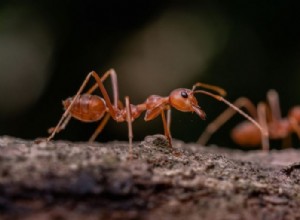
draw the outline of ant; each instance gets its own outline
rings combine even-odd
[[[242,97],[238,99],[233,104],[239,108],[244,107],[255,120],[261,125],[263,129],[268,131],[269,137],[265,136],[261,136],[261,132],[257,128],[257,127],[247,121],[244,121],[234,127],[231,133],[231,137],[235,143],[241,146],[257,146],[261,143],[263,151],[269,151],[269,140],[283,140],[283,145],[286,147],[290,140],[290,136],[294,131],[300,140],[300,106],[296,106],[290,109],[287,117],[282,118],[281,113],[278,93],[274,90],[269,90],[267,93],[267,103],[261,101],[256,107],[248,98]],[[198,140],[198,143],[205,145],[213,134],[236,113],[232,109],[228,108],[213,121],[209,124]]]
[[[128,127],[129,149],[131,156],[132,150],[132,141],[133,137],[132,126],[132,122],[141,115],[141,113],[145,111],[145,121],[149,121],[152,120],[160,115],[162,119],[164,129],[164,133],[169,142],[169,146],[172,147],[172,141],[170,129],[171,107],[183,112],[195,112],[203,121],[207,115],[200,107],[194,95],[198,93],[205,94],[225,103],[231,108],[238,112],[250,121],[264,134],[267,134],[258,123],[248,115],[228,101],[223,96],[227,93],[219,87],[198,82],[193,85],[192,89],[181,88],[173,90],[169,96],[164,97],[156,95],[149,96],[144,103],[136,105],[131,104],[128,96],[125,97],[125,108],[119,99],[117,75],[114,69],[109,69],[101,78],[95,71],[91,71],[86,77],[76,95],[63,101],[63,104],[65,111],[57,125],[49,130],[50,135],[47,139],[49,142],[54,136],[54,135],[64,129],[72,117],[83,122],[95,122],[103,119],[89,140],[92,142],[104,128],[110,117],[118,122],[127,122]],[[103,83],[109,76],[111,79],[113,94],[113,105]],[[86,93],[81,94],[92,76],[96,82]],[[92,94],[97,88],[99,88],[104,98]],[[197,87],[202,87],[218,93],[218,95],[204,90],[196,90]],[[166,117],[165,111],[168,113]]]

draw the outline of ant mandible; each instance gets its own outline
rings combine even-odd
[[[181,88],[173,90],[168,97],[163,97],[156,95],[149,96],[144,103],[136,105],[130,104],[129,97],[125,96],[125,108],[119,99],[117,75],[114,69],[110,69],[101,77],[94,71],[90,72],[86,77],[76,95],[63,101],[63,104],[65,111],[57,125],[49,130],[50,135],[47,139],[49,142],[54,136],[54,135],[64,129],[72,117],[84,122],[95,122],[103,119],[89,140],[90,141],[94,141],[95,139],[104,128],[110,117],[118,122],[127,122],[128,127],[129,149],[131,155],[132,149],[132,141],[133,137],[132,126],[132,122],[141,115],[141,113],[145,111],[145,121],[149,121],[161,115],[164,129],[164,133],[169,142],[169,146],[172,147],[172,140],[170,130],[170,115],[171,107],[183,112],[195,112],[200,118],[204,120],[206,116],[205,112],[200,107],[194,95],[197,93],[205,94],[225,103],[231,108],[238,112],[250,121],[265,135],[267,134],[258,123],[247,114],[221,96],[223,96],[227,93],[224,90],[216,86],[205,84],[199,82],[193,85],[192,89]],[[110,75],[113,93],[113,105],[103,83]],[[86,93],[81,94],[86,86],[86,85],[92,76],[96,81],[95,85],[90,88]],[[103,98],[92,94],[98,87],[103,95]],[[219,95],[203,90],[196,90],[197,87],[202,87],[217,92]],[[166,116],[165,111],[167,111],[167,118]]]
[[[282,139],[285,146],[288,142],[291,134],[295,132],[300,140],[300,106],[296,106],[290,109],[287,117],[283,118],[281,114],[279,99],[278,93],[274,90],[269,90],[267,93],[267,102],[260,102],[256,107],[248,98],[242,97],[238,99],[233,104],[239,108],[244,107],[249,113],[264,129],[268,131],[270,141],[271,140],[277,140]],[[258,146],[261,142],[262,150],[269,151],[269,139],[265,136],[261,136],[261,132],[252,124],[247,121],[243,121],[232,129],[231,136],[234,142],[241,146]],[[205,145],[213,134],[236,113],[230,108],[228,108],[213,121],[209,124],[198,140],[198,143]]]

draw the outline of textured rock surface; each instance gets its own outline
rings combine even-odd
[[[163,136],[156,135],[147,137],[143,142],[134,144],[133,160],[128,160],[128,146],[126,142],[93,143],[75,143],[62,141],[44,142],[37,143],[5,136],[0,137],[0,219],[7,219],[185,219],[291,219],[300,218],[300,161],[300,154],[299,150],[290,149],[279,151],[273,151],[268,154],[260,151],[250,152],[235,151],[183,143],[179,141],[174,141],[174,150],[169,149]]]

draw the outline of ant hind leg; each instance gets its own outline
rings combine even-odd
[[[92,136],[90,137],[89,142],[93,142],[102,131],[110,118],[110,114],[108,113],[106,113],[106,114],[97,128],[94,132]]]

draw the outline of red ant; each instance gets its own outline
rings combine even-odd
[[[269,90],[267,93],[267,103],[261,102],[258,105],[256,109],[255,106],[248,98],[242,97],[238,99],[233,104],[239,108],[244,107],[255,120],[261,125],[263,129],[268,131],[270,140],[283,139],[283,144],[287,144],[290,138],[291,133],[295,132],[300,140],[300,106],[292,107],[286,118],[282,118],[281,113],[278,93],[274,90]],[[257,127],[247,121],[243,121],[234,128],[231,133],[231,136],[234,142],[241,146],[258,146],[261,142],[263,150],[268,151],[269,149],[269,141],[267,136],[261,136],[261,132],[257,128]],[[198,143],[205,145],[208,141],[213,133],[214,133],[227,121],[236,113],[229,107],[212,122],[207,127],[200,137]]]
[[[172,147],[172,140],[170,130],[171,107],[183,112],[195,112],[200,118],[204,120],[206,116],[205,112],[199,106],[194,94],[201,93],[212,97],[219,101],[223,102],[252,122],[264,134],[266,133],[258,123],[248,115],[222,97],[227,93],[224,90],[216,86],[200,83],[196,83],[191,89],[181,88],[173,90],[168,97],[163,97],[156,95],[149,96],[144,103],[136,105],[130,104],[129,97],[125,96],[125,109],[119,99],[117,77],[116,73],[113,69],[109,69],[101,78],[97,73],[93,71],[88,74],[75,96],[67,99],[63,103],[65,111],[57,125],[49,130],[50,135],[47,139],[49,142],[54,136],[54,135],[64,129],[72,117],[84,122],[94,122],[103,119],[89,140],[90,141],[94,141],[111,117],[118,122],[127,122],[128,126],[128,131],[130,154],[132,151],[132,141],[133,137],[132,126],[132,122],[141,115],[141,113],[145,111],[145,121],[149,121],[161,115],[164,129],[164,133],[169,142],[169,146]],[[113,105],[106,90],[103,83],[109,76],[111,77],[113,96]],[[96,84],[85,93],[81,94],[86,85],[92,76],[96,81]],[[202,90],[196,90],[197,87],[202,87],[217,92],[219,95],[214,94],[210,92]],[[96,88],[99,88],[104,98],[92,94]],[[166,118],[165,111],[167,111],[167,116]]]

